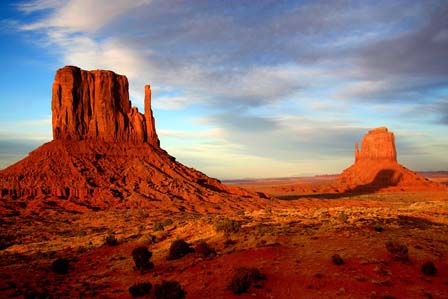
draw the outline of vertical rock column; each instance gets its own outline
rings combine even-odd
[[[147,142],[151,144],[152,145],[159,147],[160,143],[159,139],[158,138],[155,127],[155,119],[154,119],[151,107],[151,89],[150,85],[145,85],[145,96],[144,105],[145,113],[144,111],[145,116],[147,133]]]

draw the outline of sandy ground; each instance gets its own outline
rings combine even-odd
[[[163,280],[177,280],[189,298],[448,298],[448,192],[409,193],[347,194],[312,195],[288,194],[277,194],[281,199],[266,199],[262,209],[250,206],[224,210],[208,214],[136,209],[72,213],[57,205],[32,213],[11,213],[1,218],[0,277],[0,298],[132,298],[127,289],[136,282],[159,283]],[[235,295],[227,288],[235,270],[239,266],[256,267],[268,278],[251,286],[245,294]],[[180,237],[193,245],[203,239],[217,251],[216,256],[204,257],[196,252],[177,260],[165,260],[171,243]],[[131,254],[132,250],[141,245],[147,246],[153,254],[154,269],[142,274],[135,270]],[[384,245],[389,241],[395,241],[408,247],[409,261],[395,261]],[[67,274],[52,273],[51,264],[57,258],[69,259],[70,266]],[[237,221],[241,226],[238,231],[226,233],[217,229],[217,224],[229,220]],[[269,187],[283,185],[277,182],[256,183],[245,185],[251,190],[269,193]],[[437,266],[437,274],[432,276],[423,275],[421,265],[430,260]],[[119,245],[111,246],[104,242],[112,232],[118,240]],[[331,257],[338,253],[345,262],[341,265],[334,265]],[[168,220],[163,230],[154,231],[155,223]],[[30,297],[30,291],[37,291],[43,297]],[[144,298],[155,298],[152,293]]]

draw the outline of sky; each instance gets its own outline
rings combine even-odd
[[[132,104],[143,111],[144,84],[151,84],[153,95],[153,109],[161,146],[183,163],[214,177],[223,179],[301,176],[338,173],[353,163],[355,143],[372,128],[386,125],[395,135],[399,162],[414,170],[448,170],[448,0],[329,1],[233,0],[226,1],[128,0],[30,0],[30,1],[0,1],[0,160],[1,169],[25,157],[29,151],[52,139],[51,116],[51,88],[56,70],[66,65],[75,65],[87,70],[108,69],[128,77]]]

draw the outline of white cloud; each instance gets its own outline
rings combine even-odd
[[[214,128],[214,129],[205,130],[201,131],[190,131],[172,130],[168,130],[164,129],[158,130],[158,135],[162,137],[169,138],[174,138],[183,139],[188,138],[189,140],[192,139],[197,139],[216,138],[223,138],[224,136],[224,132],[222,129],[218,128]]]
[[[15,122],[0,122],[0,140],[11,140],[22,139],[42,141],[47,141],[52,139],[52,133],[51,126],[52,122],[51,117],[47,117],[39,119],[19,121]]]
[[[16,4],[19,11],[29,14],[34,12],[43,10],[60,8],[64,5],[66,1],[56,0],[35,0],[33,1]]]
[[[135,0],[131,1],[115,0],[71,0],[66,2],[62,5],[60,1],[45,1],[40,0],[20,5],[18,8],[27,13],[45,9],[54,9],[49,17],[43,20],[23,26],[22,29],[27,30],[32,30],[55,27],[63,29],[69,32],[95,32],[119,16],[124,14],[131,10],[143,5],[150,4],[149,0]]]
[[[188,106],[192,101],[189,99],[185,97],[157,97],[155,101],[154,100],[153,105],[156,109],[169,110],[177,110],[182,109]]]
[[[381,93],[388,89],[387,82],[381,81],[358,81],[347,84],[336,91],[334,95],[335,98],[340,99],[350,100],[356,98],[354,99],[364,98],[373,94]]]
[[[226,172],[244,175],[249,171],[276,174],[298,174],[341,165],[341,161],[351,161],[353,142],[372,125],[364,117],[381,118],[388,110],[375,103],[383,104],[392,99],[399,104],[402,98],[416,99],[416,94],[410,94],[428,81],[409,80],[399,74],[394,77],[387,72],[374,73],[362,63],[366,57],[375,62],[378,52],[371,44],[394,36],[395,31],[402,33],[402,21],[419,12],[389,4],[348,6],[341,2],[314,2],[306,5],[289,3],[280,10],[260,10],[259,2],[249,9],[242,9],[241,13],[229,16],[221,13],[230,6],[219,1],[210,6],[199,2],[89,0],[54,1],[48,0],[36,0],[18,6],[25,13],[41,12],[41,17],[38,21],[22,25],[20,29],[40,32],[45,38],[43,46],[60,56],[61,63],[77,65],[85,69],[109,69],[127,76],[130,82],[130,94],[134,104],[141,105],[143,98],[143,85],[150,83],[153,91],[154,108],[164,110],[163,115],[187,122],[193,115],[186,115],[188,105],[201,105],[194,116],[199,118],[192,126],[200,131],[158,129],[163,145],[171,153],[182,158],[184,162],[222,177]],[[444,44],[446,34],[439,30],[433,40]],[[257,19],[256,23],[247,22],[246,14]],[[374,50],[365,53],[359,50],[364,47]],[[402,43],[398,39],[396,48],[401,50]],[[394,123],[393,117],[381,121]],[[307,159],[315,164],[306,164],[301,159]],[[420,30],[410,26],[409,32]],[[336,161],[322,161],[328,158]]]

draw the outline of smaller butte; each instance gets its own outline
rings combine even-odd
[[[399,164],[397,160],[397,155],[394,134],[385,127],[380,127],[369,131],[364,137],[362,141],[362,145],[360,150],[357,142],[355,145],[355,163],[345,170],[338,178],[339,183],[343,186],[346,191],[357,192],[373,192],[381,190],[384,191],[435,191],[447,189],[443,185],[429,180]]]

